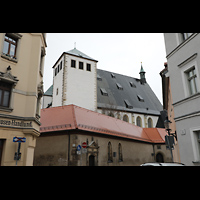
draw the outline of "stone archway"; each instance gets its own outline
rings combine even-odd
[[[156,162],[163,163],[164,161],[163,155],[161,153],[157,153],[156,156]]]
[[[98,151],[99,147],[98,144],[96,142],[92,141],[87,147],[86,161],[86,165],[89,166],[98,166],[98,157],[99,149]]]
[[[95,156],[94,155],[90,155],[89,158],[89,166],[95,166]]]

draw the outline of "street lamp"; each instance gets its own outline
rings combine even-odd
[[[172,123],[168,118],[168,116],[166,116],[166,120],[164,122],[165,130],[167,131],[168,135],[168,137],[166,134],[165,139],[165,140],[169,148],[171,155],[172,161],[173,163],[173,156],[172,149],[174,141],[174,137],[173,133],[171,137],[170,134],[171,129],[169,128],[169,124]]]
[[[167,116],[165,121],[164,122],[165,129],[170,137],[170,133],[171,129],[169,128],[169,124],[172,123],[169,119],[168,121],[168,116]]]

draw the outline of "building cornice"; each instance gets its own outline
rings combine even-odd
[[[200,111],[196,111],[194,112],[193,112],[180,116],[174,118],[175,122],[189,118],[193,117],[200,116]]]
[[[160,112],[158,111],[147,109],[149,110],[145,109],[137,108],[130,109],[120,106],[113,107],[108,104],[98,103],[97,101],[97,109],[103,110],[107,110],[119,112],[126,112],[134,114],[152,115],[153,116],[160,116]]]
[[[185,45],[191,40],[199,34],[200,33],[195,33],[193,34],[184,41],[174,49],[174,50],[169,53],[166,57],[168,59],[175,53]]]
[[[183,103],[185,103],[192,100],[200,97],[200,92],[199,92],[195,94],[186,98],[182,99],[181,100],[174,103],[172,105],[175,107]]]
[[[191,61],[196,58],[198,54],[196,53],[194,54],[188,58],[178,65],[179,69],[180,68]]]
[[[41,124],[39,120],[37,118],[33,117],[24,117],[12,115],[0,114],[0,118],[6,118],[16,120],[29,121],[33,121],[40,126]]]
[[[45,47],[47,47],[46,38],[45,37],[45,33],[29,33],[34,36],[39,36],[40,35],[44,44]]]

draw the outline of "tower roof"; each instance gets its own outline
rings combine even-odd
[[[98,61],[90,57],[82,52],[75,48],[71,50],[66,52],[65,53],[73,55],[80,57],[81,57],[91,60],[98,62]]]
[[[53,92],[53,86],[52,84],[44,94],[46,96],[52,96]]]
[[[141,68],[139,74],[142,73],[146,73],[143,68],[142,63],[141,61]]]

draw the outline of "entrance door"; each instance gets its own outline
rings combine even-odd
[[[164,162],[163,155],[160,153],[159,152],[156,156],[156,162],[163,163]]]
[[[95,166],[95,156],[94,155],[90,155],[89,158],[89,166]]]

